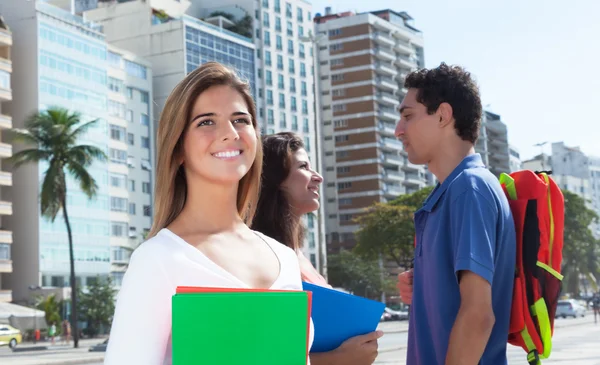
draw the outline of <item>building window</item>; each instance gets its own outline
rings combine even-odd
[[[333,111],[336,112],[341,112],[346,111],[346,104],[338,104],[333,106]]]
[[[286,17],[291,18],[293,17],[292,12],[292,6],[291,4],[286,2]]]
[[[334,122],[334,126],[337,128],[343,127],[347,127],[348,125],[346,118],[341,120],[337,120]]]
[[[329,30],[329,35],[330,37],[335,36],[337,36],[341,34],[341,29],[332,29],[334,30]]]
[[[117,222],[113,221],[112,223],[111,221],[111,236],[118,237],[126,237],[128,232],[128,223],[124,222]]]
[[[296,91],[296,83],[294,78],[290,77],[290,91],[295,93]]]
[[[140,114],[140,122],[142,125],[149,126],[149,116],[146,114],[142,114],[144,113]]]
[[[307,83],[304,81],[302,81],[301,84],[301,95],[303,96],[307,96]]]
[[[279,35],[277,35],[276,38],[276,49],[280,51],[282,51],[283,48],[282,43],[282,37]]]
[[[344,64],[344,60],[341,58],[339,59],[334,59],[330,61],[330,66],[340,66]]]
[[[293,36],[293,25],[291,21],[287,21],[287,35],[289,36]]]
[[[108,87],[111,91],[115,92],[120,93],[124,92],[125,90],[124,84],[122,80],[111,77],[108,77]]]
[[[111,139],[118,141],[125,142],[125,138],[126,132],[125,128],[120,126],[110,124],[110,135]]]
[[[111,187],[120,188],[125,188],[127,178],[126,175],[122,174],[115,173],[111,173],[110,176],[110,183]]]
[[[136,215],[136,204],[134,203],[129,203],[129,214],[132,215]]]
[[[266,85],[271,86],[272,86],[272,72],[267,70],[266,72],[266,76],[265,81],[266,81]]]
[[[130,146],[134,146],[135,144],[135,138],[134,134],[130,133],[128,133],[128,143]]]
[[[125,109],[125,104],[111,100],[109,100],[108,103],[108,112],[110,116],[118,117],[121,118],[125,119],[125,113],[126,107]]]
[[[294,55],[294,45],[293,40],[288,40],[288,54],[293,55]]]
[[[274,0],[274,8],[275,12],[280,13],[281,9],[280,2],[280,0]]]
[[[272,105],[274,104],[273,99],[273,94],[272,90],[267,90],[267,103],[268,105]]]
[[[283,56],[279,55],[277,55],[277,67],[279,70],[283,70],[284,68],[283,60]]]
[[[309,133],[309,123],[308,118],[303,118],[303,132],[305,133]]]
[[[272,109],[268,109],[267,112],[267,120],[269,125],[274,125],[274,113]],[[271,134],[273,133],[268,133]]]
[[[131,192],[135,192],[135,180],[129,180],[129,191]]]
[[[147,71],[146,67],[137,63],[127,60],[125,60],[125,70],[128,75],[136,77],[143,79],[147,79]]]
[[[302,77],[306,77],[306,66],[304,62],[301,62],[300,65],[300,76]]]
[[[292,127],[291,125],[292,130],[297,131],[298,131],[298,117],[295,115],[293,115],[292,118]]]
[[[141,140],[141,144],[142,148],[150,148],[150,141],[148,137],[143,137],[142,135]]]
[[[111,197],[111,211],[127,212],[128,208],[128,202],[126,198],[115,197]]]
[[[291,99],[291,111],[295,112],[296,110],[297,112],[297,102],[296,97],[292,96]]]
[[[127,110],[126,113],[126,117],[125,119],[129,122],[133,122],[133,111],[131,110]]]
[[[278,77],[278,85],[279,89],[285,89],[284,78],[285,77],[281,74],[279,74]]]
[[[278,16],[276,16],[275,30],[278,32],[281,32],[282,28],[281,30],[281,18]]]
[[[288,67],[288,71],[293,74],[294,72],[295,74],[295,63],[294,59],[290,58],[288,62],[289,63]]]
[[[269,13],[265,11],[264,13],[263,11],[263,26],[268,28],[270,24],[269,19]]]
[[[330,51],[338,51],[343,49],[343,44],[341,43],[337,43],[339,44],[334,44],[330,45]]]
[[[343,81],[344,79],[344,74],[333,74],[335,75],[331,75],[331,80],[334,81]]]
[[[310,140],[308,136],[305,136],[304,139],[305,150],[308,152],[310,152],[311,147],[310,146]]]
[[[343,174],[345,173],[349,173],[351,169],[350,167],[346,166],[344,167],[338,167],[337,169],[337,173]]]
[[[349,152],[347,151],[337,151],[336,154],[336,158],[340,159],[345,158],[347,158],[349,154]]]
[[[122,164],[126,164],[127,162],[127,151],[113,148],[110,148],[109,150],[111,163],[112,162]]]
[[[151,217],[151,211],[152,213],[151,206],[147,205],[144,205],[143,208],[143,215],[147,217]]]
[[[266,30],[264,32],[264,44],[265,46],[269,46],[271,45],[270,38],[270,32]]]
[[[308,105],[307,100],[302,100],[302,113],[304,114],[308,114]]]
[[[285,108],[285,94],[281,93],[279,93],[279,107],[281,108]]]
[[[287,128],[286,117],[285,111],[280,111],[280,122],[279,124],[280,128],[286,129]]]
[[[151,190],[150,183],[148,182],[142,182],[142,192],[146,194],[151,194]]]
[[[265,65],[270,66],[272,64],[271,53],[270,51],[265,51]]]

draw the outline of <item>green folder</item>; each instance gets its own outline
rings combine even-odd
[[[299,291],[266,291],[212,288],[188,288],[179,289],[172,299],[172,360],[174,365],[208,364],[213,365],[306,365],[307,361],[311,297],[309,292]]]

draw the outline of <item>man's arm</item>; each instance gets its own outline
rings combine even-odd
[[[458,273],[459,281],[461,302],[457,317],[453,326],[450,337],[446,360],[446,365],[473,365],[478,364],[484,351],[490,336],[495,320],[492,305],[491,287],[488,281],[484,279],[480,276],[469,271],[461,271]]]
[[[452,232],[452,242],[454,254],[454,271],[459,288],[460,296],[460,303],[459,310],[450,335],[446,357],[446,365],[474,365],[478,364],[484,352],[492,331],[495,321],[492,303],[492,285],[495,269],[494,259],[495,255],[497,222],[499,213],[496,207],[489,202],[492,198],[474,189],[466,191],[453,202],[456,211],[451,218]]]

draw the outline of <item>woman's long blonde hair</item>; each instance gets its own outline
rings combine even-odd
[[[233,88],[241,94],[247,105],[257,137],[256,155],[253,163],[247,174],[240,180],[237,196],[237,208],[241,218],[249,225],[252,221],[256,208],[260,186],[260,181],[262,170],[262,146],[257,125],[255,105],[250,92],[249,84],[241,80],[234,71],[216,62],[208,62],[189,74],[176,86],[167,99],[159,122],[156,142],[157,152],[156,176],[154,206],[154,219],[152,227],[147,238],[152,237],[173,222],[181,212],[185,204],[187,195],[187,185],[183,168],[180,162],[183,154],[183,142],[194,104],[199,95],[211,87],[225,85]]]

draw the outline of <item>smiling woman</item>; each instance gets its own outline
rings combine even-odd
[[[249,229],[246,223],[252,220],[257,202],[262,166],[262,151],[257,129],[255,107],[247,84],[241,81],[233,71],[217,63],[207,63],[192,72],[176,86],[166,102],[157,132],[158,158],[156,172],[155,219],[149,239],[133,252],[119,294],[106,356],[105,364],[171,364],[171,299],[178,286],[236,288],[256,288],[280,290],[302,290],[300,268],[294,251],[264,235]],[[215,331],[213,327],[198,330]]]

